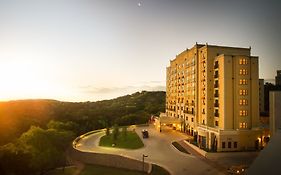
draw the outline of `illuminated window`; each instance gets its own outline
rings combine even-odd
[[[246,127],[247,129],[247,123],[246,122],[243,122],[239,123],[239,128],[245,129]]]
[[[240,116],[248,116],[248,111],[246,110],[240,110],[239,113]]]
[[[248,100],[244,99],[240,99],[239,102],[240,105],[247,105],[248,104]]]
[[[245,58],[240,58],[239,61],[240,66],[241,65],[245,65],[248,64],[248,60]]]
[[[239,94],[244,96],[248,94],[248,91],[245,89],[240,89],[239,92]]]
[[[247,85],[247,79],[240,79],[239,82],[240,85]]]
[[[240,69],[239,72],[240,75],[247,75],[248,73],[247,69]]]

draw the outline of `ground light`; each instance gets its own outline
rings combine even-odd
[[[143,164],[142,168],[143,172],[143,174],[145,174],[144,165],[144,158],[149,156],[143,154],[142,156]]]

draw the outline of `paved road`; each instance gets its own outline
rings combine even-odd
[[[79,141],[76,148],[81,151],[88,152],[98,152],[103,153],[116,154],[121,155],[140,160],[142,160],[142,155],[144,154],[149,156],[144,160],[149,162],[154,163],[166,168],[173,175],[201,175],[205,174],[210,175],[214,175],[223,174],[205,162],[193,156],[188,154],[182,153],[173,147],[171,143],[175,141],[186,139],[188,136],[178,132],[172,130],[161,132],[156,131],[153,126],[147,127],[137,127],[136,130],[141,139],[141,130],[146,128],[149,132],[150,137],[147,139],[142,139],[145,146],[142,148],[136,150],[132,150],[112,148],[102,147],[98,146],[99,138],[106,134],[103,132],[87,136]]]

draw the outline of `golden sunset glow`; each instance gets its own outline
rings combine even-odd
[[[61,89],[64,88],[52,81],[51,75],[46,74],[42,68],[40,64],[37,64],[31,61],[17,60],[6,60],[1,62],[0,67],[0,75],[1,81],[0,92],[0,99],[1,101],[5,100],[16,99],[39,98],[48,98],[58,96],[62,96],[67,93]]]
[[[176,3],[168,1],[164,2],[156,1],[89,1],[85,2],[75,1],[31,1],[25,2],[17,0],[14,1],[0,1],[0,101],[27,98],[52,98],[64,101],[93,101],[113,98],[143,90],[165,90],[165,69],[169,59],[175,58],[175,54],[196,42],[230,46],[251,47],[251,55],[259,55],[260,59],[259,76],[267,81],[273,80],[276,70],[280,69],[279,49],[280,35],[271,35],[280,32],[279,17],[271,17],[272,9],[264,14],[264,5],[259,4],[245,3],[242,9],[240,3],[230,5],[223,1],[215,5],[209,1],[202,4],[198,2],[180,1]],[[226,15],[221,9],[227,10]],[[278,7],[276,4],[271,7]]]

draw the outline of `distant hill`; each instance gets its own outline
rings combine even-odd
[[[81,126],[81,132],[85,132],[89,130],[101,128],[106,126],[110,126],[116,123],[120,125],[125,125],[142,123],[146,122],[151,114],[157,114],[160,112],[165,110],[165,92],[161,91],[150,92],[146,91],[138,92],[133,94],[120,97],[110,100],[106,100],[94,102],[64,102],[53,100],[21,100],[4,102],[0,102],[0,145],[11,141],[17,137],[22,133],[28,130],[31,125],[45,127],[50,120],[71,121],[75,122]]]

